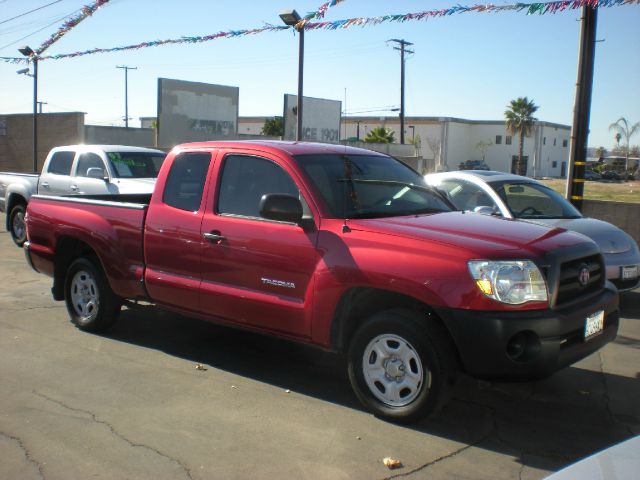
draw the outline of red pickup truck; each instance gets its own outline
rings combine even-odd
[[[98,331],[113,324],[124,301],[143,298],[167,309],[214,322],[290,339],[348,355],[349,377],[358,399],[379,417],[407,423],[437,411],[447,398],[459,370],[477,377],[518,380],[543,377],[594,352],[617,336],[618,292],[605,278],[602,258],[595,243],[578,233],[455,210],[441,193],[426,185],[420,175],[390,156],[344,146],[267,141],[194,143],[177,146],[163,163],[153,195],[34,197],[28,206],[26,256],[33,269],[53,277],[53,298],[65,301],[72,322],[83,330]]]

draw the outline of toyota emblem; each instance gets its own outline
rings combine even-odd
[[[580,269],[579,271],[578,280],[580,284],[582,287],[586,287],[588,285],[590,278],[590,272],[587,266],[583,265]]]

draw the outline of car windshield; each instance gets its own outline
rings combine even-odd
[[[388,156],[328,154],[295,155],[297,161],[321,195],[334,218],[376,218],[394,216],[403,216],[450,211],[454,208],[434,189],[425,184],[423,177],[399,161]]]
[[[115,175],[120,178],[156,178],[165,157],[164,154],[152,152],[106,152],[108,158]]]
[[[525,219],[582,218],[580,212],[558,193],[550,188],[540,184],[529,182],[517,182],[504,181],[500,182],[489,182],[490,186],[495,190],[507,206],[515,218]]]

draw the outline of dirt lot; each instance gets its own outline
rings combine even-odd
[[[586,181],[584,191],[584,198],[590,200],[614,201],[619,202],[640,203],[640,181]],[[566,179],[549,179],[541,181],[555,190],[564,195],[566,188]]]

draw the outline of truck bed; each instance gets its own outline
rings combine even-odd
[[[144,222],[151,194],[131,194],[129,195],[107,195],[33,196],[28,206],[29,247],[34,268],[55,278],[66,273],[55,270],[54,256],[67,249],[76,250],[91,245],[107,276],[111,279],[113,292],[124,298],[145,297],[145,291],[141,281],[144,273],[143,240]],[[56,219],[55,225],[50,222],[52,218]]]

